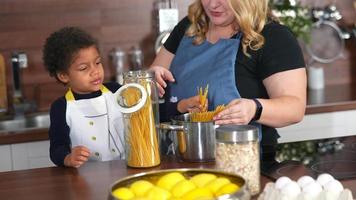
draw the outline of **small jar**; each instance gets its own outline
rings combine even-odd
[[[248,189],[252,195],[257,195],[260,191],[260,155],[258,134],[258,130],[255,126],[247,125],[223,125],[216,129],[216,168],[223,171],[233,173],[242,176],[246,180]]]
[[[159,118],[158,97],[158,92],[153,74],[148,71],[131,71],[124,73],[124,85],[117,91],[118,95],[118,101],[120,110],[123,114],[124,118],[125,138],[126,146],[125,148],[127,165],[131,167],[142,168],[156,166],[160,164],[160,157],[158,133]]]

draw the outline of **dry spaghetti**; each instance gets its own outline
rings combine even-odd
[[[192,112],[190,116],[191,116],[191,121],[194,122],[207,122],[212,121],[214,116],[223,110],[226,107],[223,105],[218,105],[214,111],[207,111],[208,106],[207,103],[208,103],[207,99],[208,89],[208,85],[207,85],[204,90],[204,93],[202,87],[198,88],[199,101],[201,106],[203,109],[202,111],[198,112]]]
[[[148,96],[144,106],[139,110],[135,112],[128,115],[128,118],[125,118],[126,122],[126,130],[128,130],[126,134],[126,145],[127,165],[133,167],[150,167],[155,166],[160,164],[160,158],[158,141],[158,137],[156,132],[155,123],[155,119],[153,114],[153,110],[150,96]],[[125,100],[128,107],[130,107],[138,103],[141,99],[141,95],[139,91],[135,88],[127,88],[122,94]],[[144,86],[146,90],[150,89],[149,83],[143,80],[140,84]]]

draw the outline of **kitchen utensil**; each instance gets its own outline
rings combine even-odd
[[[229,179],[233,183],[237,184],[240,188],[238,191],[230,195],[229,194],[220,196],[214,199],[219,200],[227,199],[232,200],[250,200],[250,195],[246,188],[245,180],[241,177],[237,175],[229,173],[219,171],[211,169],[190,169],[186,168],[184,169],[178,169],[160,170],[140,173],[117,180],[110,188],[109,200],[116,200],[112,194],[115,189],[122,187],[128,187],[134,182],[140,180],[144,180],[149,181],[152,183],[157,183],[158,179],[166,174],[170,173],[175,172],[181,173],[184,177],[188,179],[198,174],[204,173],[208,173],[216,175],[218,177],[225,177]]]
[[[8,112],[7,111],[8,106],[7,97],[7,92],[6,75],[6,70],[4,57],[0,54],[0,113]]]
[[[114,48],[110,53],[111,60],[113,65],[115,69],[116,76],[115,77],[117,82],[122,85],[123,83],[123,76],[124,72],[126,72],[125,66],[126,60],[126,54],[121,48],[117,47],[118,48]]]
[[[191,122],[190,118],[191,114],[187,114],[181,115],[171,118],[171,124],[167,123],[161,123],[160,127],[161,129],[170,130],[174,132],[173,137],[173,144],[174,142],[176,156],[180,159],[185,161],[196,162],[207,162],[215,160],[215,130],[216,126],[213,121],[207,122]]]

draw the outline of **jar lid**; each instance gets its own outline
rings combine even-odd
[[[250,125],[222,125],[216,129],[216,140],[219,142],[241,142],[254,141],[258,141],[258,128],[254,126]]]
[[[133,78],[152,78],[154,77],[154,73],[152,71],[146,70],[138,70],[134,71],[130,71],[126,72],[123,74],[124,78],[128,79]]]
[[[145,89],[142,85],[135,83],[130,83],[124,85],[118,89],[115,93],[117,100],[118,106],[118,110],[123,113],[131,113],[135,112],[139,110],[145,105],[147,98],[147,93]],[[129,103],[130,105],[125,105]]]

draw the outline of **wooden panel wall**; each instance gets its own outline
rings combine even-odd
[[[102,51],[107,81],[113,74],[113,68],[110,66],[109,55],[110,50],[115,47],[121,47],[127,52],[135,45],[140,45],[144,52],[145,64],[148,65],[153,61],[154,55],[153,47],[157,33],[155,11],[155,0],[47,0],[0,0],[0,52],[5,56],[7,65],[7,80],[8,88],[12,87],[12,80],[10,58],[13,51],[23,51],[28,55],[29,63],[29,67],[23,70],[23,87],[25,91],[25,96],[27,100],[33,100],[38,103],[40,110],[48,110],[49,102],[64,94],[65,88],[48,75],[43,66],[42,59],[42,47],[46,38],[54,31],[65,26],[79,26],[90,33],[99,40],[100,46]],[[178,0],[178,6],[180,13],[180,17],[184,17],[190,0]],[[12,95],[12,90],[8,89],[9,97]]]
[[[7,80],[8,88],[12,85],[11,75],[10,60],[11,52],[16,51],[23,51],[27,53],[29,60],[29,67],[23,70],[23,80],[25,91],[25,97],[38,103],[40,110],[48,110],[49,103],[58,97],[62,95],[65,89],[46,73],[42,63],[42,47],[46,38],[52,32],[64,26],[78,26],[89,32],[98,39],[101,45],[107,80],[113,74],[113,70],[109,63],[109,52],[114,47],[120,47],[127,51],[134,45],[140,45],[144,52],[145,60],[145,64],[148,65],[152,62],[154,56],[153,45],[156,37],[156,33],[154,11],[154,0],[42,0],[0,0],[0,52],[5,56],[7,65]],[[341,59],[325,66],[327,80],[327,84],[334,84],[354,81],[356,72],[355,69],[355,41],[348,42],[345,54],[346,59]],[[355,23],[355,11],[352,4],[353,0],[338,0],[337,5],[344,17],[343,22],[348,25]],[[181,18],[186,15],[187,7],[192,0],[177,0]],[[321,2],[328,3],[327,1],[321,0],[316,0],[310,1],[302,0],[307,4],[314,2]],[[10,88],[7,95],[11,96],[12,92]]]

